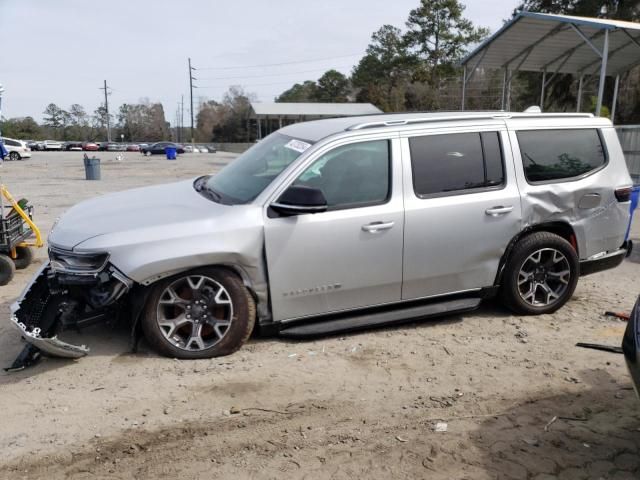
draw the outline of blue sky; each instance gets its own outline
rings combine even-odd
[[[188,103],[187,57],[191,56],[197,78],[194,103],[203,98],[220,99],[230,84],[238,84],[257,95],[258,100],[267,101],[294,83],[308,79],[315,80],[327,69],[334,68],[348,74],[368,45],[372,33],[385,23],[403,27],[409,11],[418,5],[418,0],[261,0],[173,0],[0,0],[0,29],[2,33],[0,79],[6,90],[3,98],[2,115],[8,117],[32,115],[39,120],[47,104],[53,102],[64,108],[79,102],[91,113],[102,100],[102,83],[105,78],[113,89],[109,101],[113,106],[146,98],[163,103],[167,119],[172,122],[182,93]],[[476,24],[496,30],[518,4],[518,0],[466,0],[466,16]],[[238,68],[233,67],[270,64],[289,63],[281,66]]]

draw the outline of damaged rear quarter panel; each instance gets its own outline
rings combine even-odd
[[[518,185],[521,193],[523,228],[551,222],[569,223],[575,232],[580,259],[583,260],[600,252],[617,250],[622,244],[629,219],[629,202],[619,203],[615,197],[615,188],[632,185],[617,135],[608,119],[596,118],[575,119],[570,125],[565,122],[554,125],[553,120],[543,119],[509,120],[508,124]],[[526,179],[516,130],[578,128],[594,128],[599,130],[608,156],[608,162],[604,167],[580,177],[551,183],[537,184],[528,183]],[[584,201],[586,195],[598,194],[600,198],[599,202]]]

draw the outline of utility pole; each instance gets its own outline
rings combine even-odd
[[[194,140],[194,130],[193,97],[193,88],[198,88],[193,86],[193,80],[198,80],[193,76],[192,71],[197,70],[191,66],[191,59],[188,57],[189,76],[190,82],[190,107],[191,105],[190,111],[191,123],[190,127],[191,133],[191,143],[193,146]]]
[[[180,127],[181,135],[180,133],[181,139],[183,134],[184,120],[184,95],[181,95],[181,99],[180,106],[181,104],[180,111]]]
[[[107,82],[108,81],[104,80],[104,87],[100,88],[100,89],[104,90],[105,102],[106,115],[107,129],[107,141],[109,142],[111,141],[110,120],[109,114],[108,99],[108,89]]]

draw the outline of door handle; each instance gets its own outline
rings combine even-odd
[[[496,206],[486,210],[485,212],[487,215],[496,217],[498,216],[507,214],[512,211],[514,207],[512,206]]]
[[[366,232],[372,233],[376,233],[380,231],[391,229],[394,225],[394,222],[373,222],[362,226],[362,230]]]

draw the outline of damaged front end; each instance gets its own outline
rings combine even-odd
[[[19,370],[35,363],[43,353],[54,356],[69,358],[78,358],[87,354],[89,350],[86,346],[76,346],[62,341],[56,336],[61,332],[67,330],[78,330],[94,324],[118,318],[125,305],[124,299],[134,283],[109,263],[109,255],[105,253],[79,253],[52,248],[49,252],[50,261],[43,265],[17,300],[11,307],[11,321],[28,344],[7,370]]]

